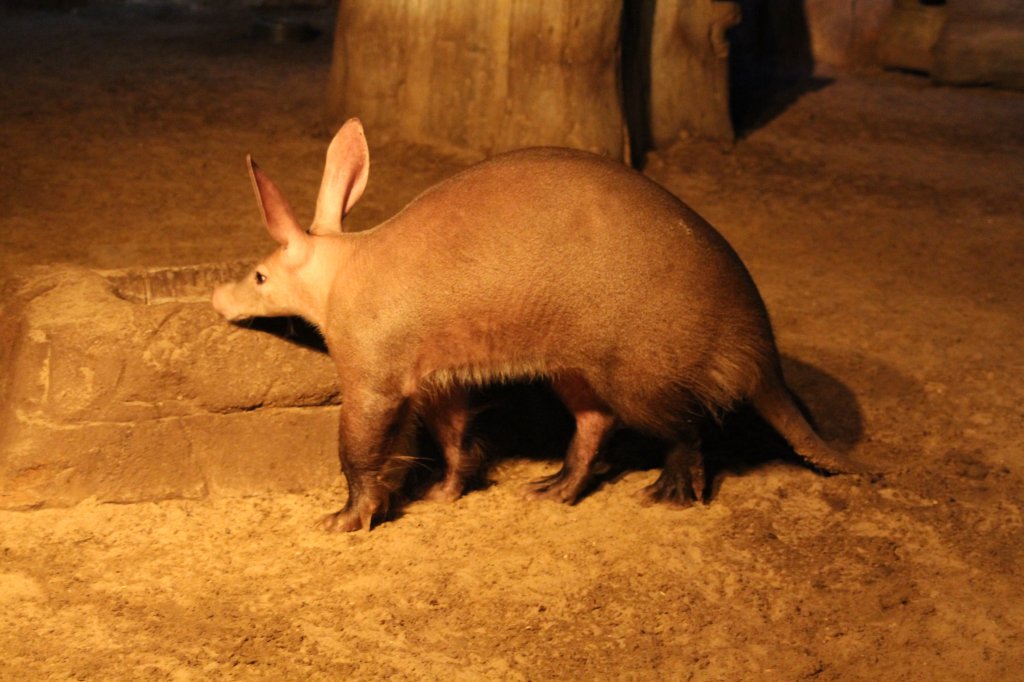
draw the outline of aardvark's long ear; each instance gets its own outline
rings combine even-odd
[[[247,156],[247,164],[261,213],[268,231],[273,239],[282,246],[297,245],[305,242],[307,236],[298,224],[288,203],[278,188],[254,161],[251,156]]]
[[[362,125],[358,118],[352,118],[347,121],[336,134],[328,149],[324,173],[317,200],[315,217],[310,231],[314,234],[335,234],[341,232],[341,220],[359,199],[366,187],[369,170],[369,153]]]

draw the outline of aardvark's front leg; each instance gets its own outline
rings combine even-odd
[[[412,458],[403,451],[408,447],[412,421],[408,401],[400,399],[390,399],[381,393],[353,390],[346,393],[341,413],[339,433],[339,458],[348,486],[348,500],[342,509],[322,519],[322,526],[329,531],[353,531],[362,528],[369,530],[374,518],[386,513],[391,494],[400,487]]]

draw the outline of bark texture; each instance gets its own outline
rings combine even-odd
[[[738,3],[706,0],[660,0],[655,3],[651,52],[651,139],[656,148],[668,145],[684,132],[720,141],[732,142],[733,128],[730,120],[729,89],[729,44],[725,32],[740,22],[741,14]]]
[[[488,154],[524,146],[555,144],[585,149],[616,158],[623,157],[624,128],[618,79],[621,3],[614,0],[548,0],[543,2],[504,0],[405,0],[384,3],[367,0],[343,0],[337,18],[333,63],[328,96],[330,121],[336,126],[349,116],[360,116],[371,136],[379,140],[395,139],[475,150]]]

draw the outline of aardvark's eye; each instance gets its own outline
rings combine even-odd
[[[255,280],[257,285],[263,285],[267,278],[262,272],[256,271],[255,276]]]

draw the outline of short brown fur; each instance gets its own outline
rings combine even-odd
[[[626,425],[674,443],[661,478],[646,491],[650,498],[685,505],[700,497],[704,479],[694,421],[704,413],[720,414],[746,398],[813,465],[833,473],[853,471],[856,467],[817,436],[795,406],[783,381],[767,311],[747,270],[722,236],[671,193],[625,166],[582,152],[549,147],[501,154],[432,187],[387,222],[361,234],[341,232],[340,215],[357,201],[366,183],[369,159],[361,125],[354,118],[339,131],[330,147],[313,229],[300,229],[276,188],[253,163],[250,167],[268,230],[281,245],[249,278],[217,289],[213,305],[231,321],[259,315],[301,314],[321,329],[337,368],[344,401],[340,425],[341,461],[350,488],[347,505],[324,522],[328,529],[365,529],[386,510],[391,494],[401,484],[409,461],[406,449],[415,414],[421,413],[442,445],[448,469],[434,496],[456,498],[480,461],[467,437],[466,388],[509,379],[547,378],[577,419],[577,433],[562,471],[535,484],[535,495],[573,503],[585,488],[598,451],[613,430]]]

